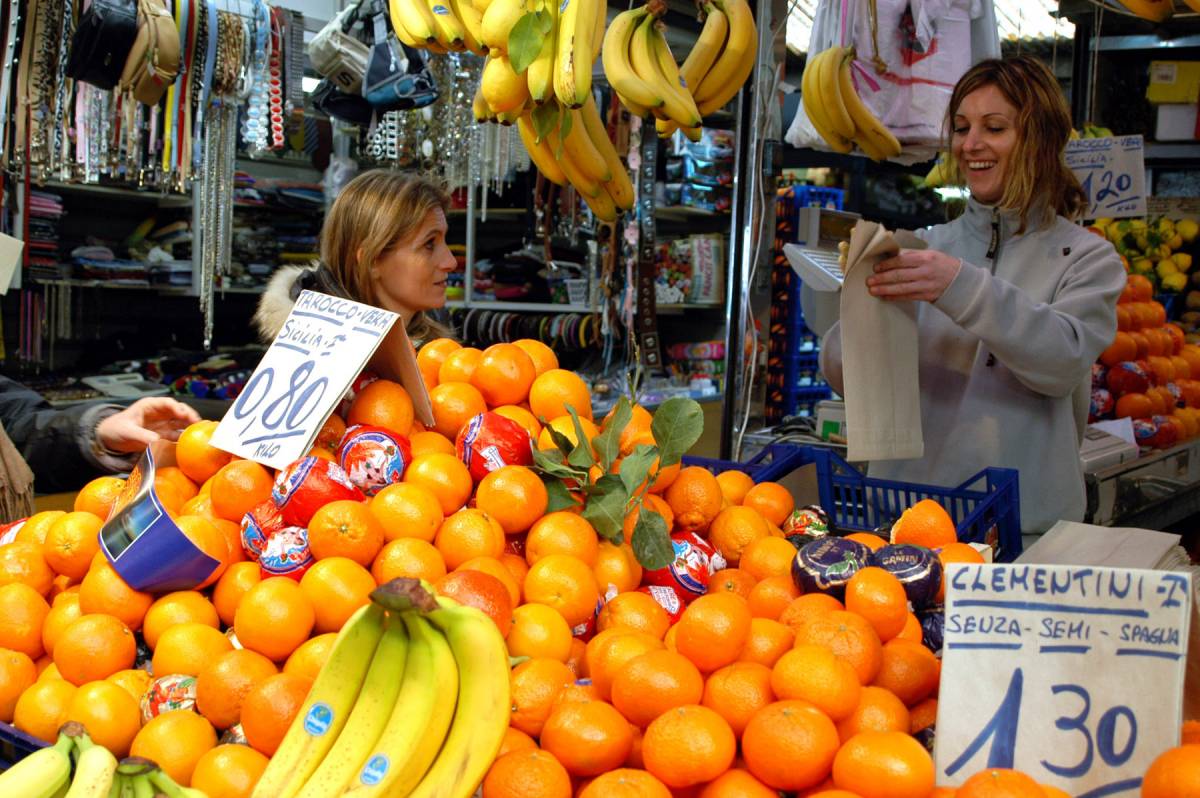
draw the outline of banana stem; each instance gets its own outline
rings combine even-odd
[[[370,595],[372,601],[390,611],[397,612],[416,610],[422,612],[429,612],[438,608],[436,598],[416,579],[402,577],[394,579],[375,589]]]
[[[159,768],[156,768],[147,774],[146,778],[149,784],[156,790],[169,798],[184,798],[185,794],[184,789],[179,785],[164,771]]]

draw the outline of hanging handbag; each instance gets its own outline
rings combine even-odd
[[[122,89],[129,90],[137,101],[147,105],[155,105],[159,103],[170,84],[174,82],[179,70],[181,57],[179,32],[173,17],[166,7],[164,0],[139,0],[137,34],[125,64],[120,83]]]
[[[93,0],[82,13],[72,38],[66,76],[108,90],[117,85],[136,37],[138,24],[137,5],[133,0]]]
[[[438,99],[437,87],[420,52],[401,43],[390,30],[390,18],[386,8],[380,0],[371,0],[373,41],[362,86],[362,95],[379,112],[414,109],[428,106]]]
[[[321,80],[311,96],[312,106],[327,116],[365,127],[371,124],[375,111],[374,107],[360,95],[343,91],[329,79],[325,78]]]
[[[361,91],[363,77],[366,71],[369,52],[368,46],[350,34],[351,29],[357,21],[358,4],[354,3],[343,10],[315,36],[307,46],[306,51],[316,71],[346,92],[357,94]]]

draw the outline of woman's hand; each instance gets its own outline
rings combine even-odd
[[[866,280],[870,295],[889,300],[919,300],[935,302],[953,281],[961,268],[961,260],[936,250],[901,249],[897,255],[880,261],[875,267],[875,273]]]
[[[102,420],[96,427],[96,437],[101,446],[111,452],[124,453],[139,452],[158,439],[177,440],[183,428],[201,419],[194,409],[176,400],[164,397],[151,397],[138,400],[126,408]]]

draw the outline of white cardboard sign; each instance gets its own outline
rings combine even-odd
[[[399,318],[394,312],[311,291],[303,291],[271,346],[212,436],[211,443],[216,447],[279,470],[306,454],[323,424]]]
[[[1137,797],[1142,775],[1159,754],[1179,743],[1191,593],[1190,573],[1118,568],[1024,564],[987,565],[963,564],[948,566],[945,608],[945,629],[935,752],[938,785],[956,786],[986,767],[1016,768],[1077,798]]]
[[[1144,154],[1144,144],[1142,135],[1116,137],[1077,139],[1068,142],[1065,152],[1066,163],[1079,180],[1088,198],[1088,209],[1083,215],[1084,219],[1141,217],[1146,215],[1146,200]]]

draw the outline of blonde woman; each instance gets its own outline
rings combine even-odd
[[[297,296],[304,288],[343,297],[398,313],[415,345],[451,333],[427,314],[444,306],[447,277],[457,264],[446,243],[448,196],[440,186],[425,177],[397,171],[373,170],[359,175],[346,185],[329,210],[320,235],[320,261],[315,267],[287,267],[279,269],[271,279],[255,313],[255,323],[264,342],[272,340],[282,326]]]
[[[1021,56],[978,63],[957,83],[948,107],[947,124],[952,163],[971,194],[966,211],[957,220],[919,232],[930,248],[904,251],[882,262],[867,280],[870,293],[884,301],[918,301],[920,393],[925,452],[922,459],[871,463],[871,476],[955,487],[988,465],[1018,469],[1023,532],[1041,533],[1059,519],[1082,520],[1086,506],[1079,450],[1089,410],[1091,365],[1116,332],[1115,304],[1126,281],[1123,267],[1111,244],[1073,223],[1086,208],[1086,197],[1062,156],[1072,128],[1066,102],[1052,72],[1037,59]],[[822,340],[822,369],[836,390],[842,390],[840,327],[835,323]]]

